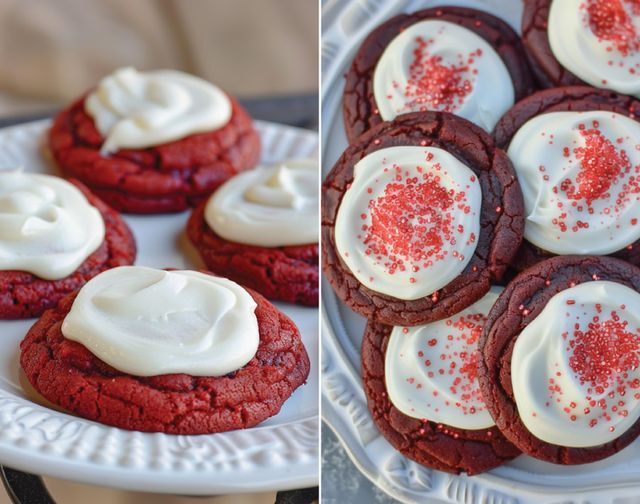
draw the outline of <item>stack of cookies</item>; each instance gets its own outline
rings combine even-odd
[[[362,380],[372,418],[388,442],[407,457],[437,470],[475,474],[495,467],[523,453],[557,464],[580,464],[609,457],[631,443],[640,433],[640,162],[640,10],[633,0],[525,0],[521,38],[501,19],[480,11],[450,6],[395,16],[371,32],[360,47],[346,76],[343,103],[345,130],[350,144],[323,182],[322,249],[323,271],[340,300],[368,319],[361,348]]]

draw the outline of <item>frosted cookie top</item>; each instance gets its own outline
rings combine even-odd
[[[594,281],[584,283],[561,291],[552,297],[540,313],[524,328],[515,341],[511,361],[511,376],[514,397],[521,420],[530,432],[543,441],[561,446],[580,447],[596,446],[616,439],[635,423],[640,415],[640,294],[629,287],[610,281]]]
[[[82,287],[62,325],[62,332],[65,337],[83,344],[97,357],[120,371],[138,376],[152,376],[174,373],[183,373],[195,376],[221,376],[241,368],[253,358],[259,345],[259,329],[255,311],[257,305],[253,298],[243,287],[229,280],[194,271],[168,271],[136,266],[123,266],[106,271],[95,277]]]
[[[393,327],[385,356],[385,381],[390,400],[402,413],[414,418],[424,419],[462,429],[477,430],[493,427],[494,423],[487,409],[481,394],[477,377],[477,365],[479,357],[478,340],[489,312],[503,288],[493,287],[489,293],[468,308],[446,319],[416,327]]]
[[[338,253],[353,275],[364,285],[374,291],[405,300],[413,300],[428,296],[449,283],[463,271],[473,255],[478,242],[482,196],[478,179],[470,168],[445,150],[433,147],[400,146],[377,150],[361,159],[354,167],[354,179],[342,198],[335,222],[335,240]]]
[[[637,0],[554,0],[550,8],[548,22],[548,37],[553,54],[562,65],[582,80],[596,87],[612,89],[620,93],[640,97],[640,5]]]
[[[590,254],[605,255],[625,248],[640,238],[640,204],[640,123],[622,115],[606,111],[555,112],[538,115],[525,123],[515,134],[508,149],[508,155],[512,161],[523,192],[525,207],[525,238],[536,246],[556,254]]]
[[[473,31],[453,23],[437,20],[425,20],[408,26],[390,42],[379,59],[373,75],[373,91],[379,113],[384,120],[391,120],[401,113],[430,110],[450,112],[476,123],[488,131],[492,130],[500,117],[514,104],[515,96],[514,86],[507,68],[501,58],[488,42]]]
[[[318,162],[310,159],[292,159],[267,167],[261,167],[238,174],[220,186],[210,198],[205,208],[205,219],[210,228],[223,239],[254,246],[274,247],[317,243],[319,235],[319,179]]]
[[[207,81],[182,72],[171,70],[160,70],[143,72],[127,67],[118,70],[103,79],[95,90],[85,100],[85,110],[94,120],[96,127],[105,140],[101,150],[104,154],[127,148],[145,148],[159,145],[183,138],[192,134],[216,130],[227,124],[231,118],[232,110],[230,99],[222,90]]]
[[[46,280],[57,280],[72,274],[104,241],[105,225],[100,212],[90,204],[84,195],[76,186],[61,178],[47,175],[12,171],[0,171],[0,270],[11,270],[26,271]]]

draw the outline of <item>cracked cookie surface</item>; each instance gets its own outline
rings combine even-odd
[[[604,90],[586,86],[569,86],[563,88],[551,89],[540,91],[522,100],[515,105],[500,119],[492,133],[496,146],[507,151],[512,138],[525,123],[536,116],[545,113],[568,111],[578,112],[591,111],[611,111],[631,118],[640,121],[640,100],[608,90]],[[555,256],[523,239],[522,244],[511,265],[514,271],[521,271],[543,260]],[[629,261],[635,265],[640,265],[640,241],[610,255]]]
[[[229,278],[260,293],[269,299],[278,300],[309,306],[317,306],[319,299],[319,245],[315,244],[275,247],[262,247],[243,244],[226,240],[213,232],[204,219],[205,201],[195,208],[187,224],[187,234],[198,251],[208,269],[215,273]]]
[[[136,244],[131,231],[119,214],[94,195],[82,184],[72,179],[68,181],[75,185],[84,195],[92,206],[98,209],[104,221],[105,227],[105,236],[102,244],[69,276],[56,280],[46,280],[24,271],[0,271],[0,319],[20,319],[40,316],[47,309],[55,307],[62,298],[78,289],[89,280],[101,272],[114,267],[133,264],[136,256]]]
[[[354,311],[376,321],[392,325],[417,325],[445,318],[463,309],[479,299],[488,291],[491,285],[501,279],[521,242],[524,228],[522,195],[510,161],[502,150],[496,149],[490,136],[479,127],[451,114],[440,112],[407,113],[390,122],[382,123],[364,134],[344,152],[325,179],[322,189],[323,199],[321,213],[322,265],[325,275],[339,298]],[[446,150],[467,165],[478,177],[482,193],[482,206],[480,214],[480,233],[474,254],[464,270],[459,276],[431,296],[407,301],[376,292],[362,285],[343,262],[336,248],[334,230],[337,213],[344,194],[353,180],[354,165],[368,154],[380,149],[404,145],[437,147]]]
[[[531,70],[540,86],[544,88],[578,85],[585,85],[583,81],[561,65],[552,52],[549,41],[547,31],[549,12],[551,0],[524,0],[524,8],[521,26],[522,40],[529,62]]]
[[[363,384],[370,412],[377,427],[388,441],[405,456],[419,463],[435,469],[455,473],[465,472],[471,475],[486,471],[498,466],[519,455],[520,451],[509,442],[496,427],[476,430],[465,430],[422,419],[413,418],[402,413],[391,402],[386,391],[385,378],[385,355],[392,327],[370,321],[366,327],[362,345],[361,358]]]
[[[481,356],[478,367],[478,377],[482,393],[488,408],[497,426],[510,441],[525,453],[537,458],[559,464],[579,464],[591,462],[613,455],[629,444],[640,435],[640,420],[615,440],[598,446],[583,448],[559,446],[542,441],[528,431],[519,417],[511,382],[511,362],[514,344],[518,336],[525,326],[539,314],[554,295],[563,290],[594,279],[613,281],[640,291],[640,269],[618,259],[606,257],[584,256],[558,256],[533,266],[513,279],[502,293],[491,310],[479,340]]]
[[[382,24],[369,34],[360,47],[347,73],[343,99],[343,113],[345,129],[350,144],[360,135],[383,121],[378,112],[373,90],[373,75],[377,64],[387,46],[401,31],[415,23],[429,19],[444,21],[456,24],[472,31],[483,38],[494,48],[505,64],[511,77],[514,88],[516,102],[533,91],[533,82],[520,39],[510,26],[502,20],[482,11],[459,7],[441,7],[418,11],[411,14],[400,14]]]
[[[33,387],[46,399],[82,417],[108,425],[130,430],[195,435],[251,427],[278,413],[285,400],[308,378],[310,363],[298,330],[291,320],[258,294],[249,291],[257,304],[255,312],[258,321],[260,340],[256,355],[248,364],[236,371],[220,377],[196,377],[184,374],[172,374],[149,377],[137,377],[118,371],[97,358],[83,345],[65,338],[61,331],[62,321],[70,310],[76,295],[72,294],[63,299],[57,308],[46,311],[30,330],[21,344],[20,364]]]
[[[180,140],[145,149],[133,150],[121,150],[104,158],[99,152],[104,139],[97,130],[91,117],[84,111],[84,96],[58,114],[49,133],[49,146],[55,160],[65,175],[76,178],[88,186],[96,194],[118,210],[131,213],[156,213],[181,211],[198,203],[225,181],[237,173],[255,166],[260,154],[260,139],[247,112],[231,96],[232,113],[230,121],[222,128],[209,132],[190,135]]]

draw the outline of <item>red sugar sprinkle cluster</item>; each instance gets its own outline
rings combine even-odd
[[[574,350],[569,362],[572,369],[579,377],[581,384],[590,383],[592,387],[603,386],[608,386],[613,374],[638,369],[640,346],[640,334],[627,331],[628,321],[621,321],[616,311],[611,311],[611,318],[600,323],[599,316],[594,316],[592,321],[588,325],[586,331],[575,329],[574,338],[569,341],[569,348]]]
[[[566,350],[569,355],[569,365],[580,385],[586,385],[586,394],[584,398],[565,398],[562,388],[553,377],[548,379],[549,398],[557,403],[563,403],[563,409],[571,421],[576,421],[579,415],[588,418],[588,425],[593,428],[600,422],[611,422],[614,416],[621,417],[629,416],[624,397],[629,393],[633,393],[635,399],[640,399],[640,379],[632,377],[631,373],[640,367],[640,330],[630,331],[627,321],[622,320],[617,310],[612,310],[608,316],[602,316],[602,305],[595,304],[596,313],[586,325],[575,322],[573,333],[565,332],[561,335],[567,342]],[[555,377],[561,377],[562,373],[558,370]],[[610,426],[609,430],[614,431],[616,427]],[[623,311],[625,307],[621,305],[619,310]],[[576,403],[580,399],[581,404]]]
[[[589,129],[584,123],[578,126],[580,136],[584,139],[584,146],[563,147],[563,156],[568,159],[568,164],[572,165],[575,160],[570,158],[572,153],[580,164],[578,173],[573,181],[570,177],[564,178],[559,184],[551,188],[553,194],[565,193],[571,204],[571,208],[565,208],[565,203],[557,201],[558,214],[551,222],[564,233],[570,230],[576,232],[589,228],[588,217],[581,220],[575,216],[582,213],[592,215],[597,212],[593,205],[595,201],[609,203],[598,212],[605,219],[614,217],[631,204],[636,204],[640,195],[640,165],[633,167],[625,149],[618,149],[614,143],[603,134],[596,120]],[[545,166],[541,165],[539,169],[545,182],[549,180]],[[614,184],[620,186],[616,194],[611,194],[611,189]],[[619,138],[614,141],[619,145],[625,138]],[[605,226],[604,219],[598,223]],[[624,184],[618,184],[623,179]],[[571,218],[572,224],[567,223]],[[552,196],[551,203],[555,202]]]
[[[472,83],[468,77],[470,73],[477,74],[477,69],[473,68],[474,59],[483,56],[480,48],[465,57],[459,54],[457,63],[449,65],[445,64],[441,56],[429,54],[429,46],[434,42],[433,38],[425,41],[423,37],[416,37],[415,41],[416,45],[413,51],[414,57],[409,67],[409,76],[404,91],[404,95],[406,99],[404,107],[397,112],[409,110],[437,110],[449,112],[454,112],[473,88]],[[399,85],[394,83],[395,88]]]
[[[432,338],[427,341],[428,351],[418,351],[418,357],[422,359],[427,369],[427,376],[433,379],[436,375],[443,376],[449,376],[453,378],[448,391],[457,398],[453,403],[448,400],[444,401],[446,406],[453,406],[460,409],[464,415],[473,414],[486,410],[477,379],[477,365],[480,355],[477,347],[478,339],[487,318],[484,314],[470,314],[460,316],[455,319],[449,319],[445,322],[451,331],[444,340]],[[425,358],[425,353],[428,353],[430,358]],[[432,395],[437,396],[437,390]],[[426,406],[432,407],[430,403]],[[418,388],[422,388],[421,384]]]
[[[587,0],[586,9],[588,17],[588,23],[591,29],[599,40],[612,43],[610,50],[614,48],[624,56],[640,50],[640,39],[624,4],[626,3],[632,7],[632,12],[635,16],[640,14],[640,6],[636,0]]]
[[[565,190],[570,199],[585,199],[588,205],[598,198],[606,198],[610,196],[607,191],[622,173],[627,173],[631,168],[631,164],[625,150],[618,151],[613,143],[596,128],[580,131],[581,136],[585,139],[585,146],[574,148],[575,157],[580,161],[581,169],[576,178],[578,190],[571,186]]]
[[[364,223],[361,227],[364,234],[357,237],[365,244],[365,255],[374,257],[378,264],[383,264],[389,274],[408,271],[417,272],[422,268],[428,268],[449,254],[462,261],[465,257],[454,248],[457,242],[456,235],[464,234],[464,226],[459,225],[454,228],[454,211],[459,210],[468,214],[471,210],[466,201],[466,193],[462,191],[448,190],[441,183],[441,165],[437,162],[428,170],[420,166],[416,167],[421,176],[414,176],[397,165],[393,165],[396,180],[386,185],[383,195],[369,201],[370,224]],[[364,213],[360,215],[363,221],[368,220],[368,215]],[[476,241],[473,232],[468,241]],[[417,280],[412,276],[409,281],[413,283]],[[369,188],[368,193],[374,192]],[[383,170],[388,173],[389,168]]]

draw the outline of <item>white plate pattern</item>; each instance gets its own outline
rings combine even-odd
[[[18,361],[18,345],[34,321],[0,321],[0,463],[30,472],[87,483],[133,490],[197,495],[289,489],[318,485],[318,479],[318,309],[276,303],[299,327],[312,364],[308,383],[300,387],[284,405],[279,414],[254,428],[212,435],[192,436],[176,436],[135,432],[108,427],[47,408],[30,400],[21,385]],[[194,268],[203,267],[183,232],[189,211],[178,214],[155,216],[124,216],[136,236],[138,251],[136,264],[157,267]],[[55,172],[42,155],[43,138],[50,121],[39,121],[0,130],[0,170],[22,165],[26,171]],[[265,122],[256,122],[262,140],[262,162],[270,163],[290,157],[316,157],[318,153],[317,133]]]
[[[638,502],[640,498],[640,439],[614,456],[596,463],[579,466],[558,466],[522,456],[501,467],[474,477],[452,475],[424,467],[402,456],[380,435],[368,411],[360,377],[360,348],[365,320],[347,309],[336,297],[327,281],[322,282],[322,360],[321,365],[322,417],[333,429],[356,466],[373,482],[393,497],[405,502],[438,502],[476,504],[504,504],[552,502],[573,503]],[[373,28],[394,15],[440,5],[459,5],[487,11],[504,19],[518,30],[523,4],[518,0],[454,0],[445,2],[430,0],[322,0],[322,127],[321,131],[323,172],[325,176],[347,145],[341,109],[343,78],[360,43]]]

